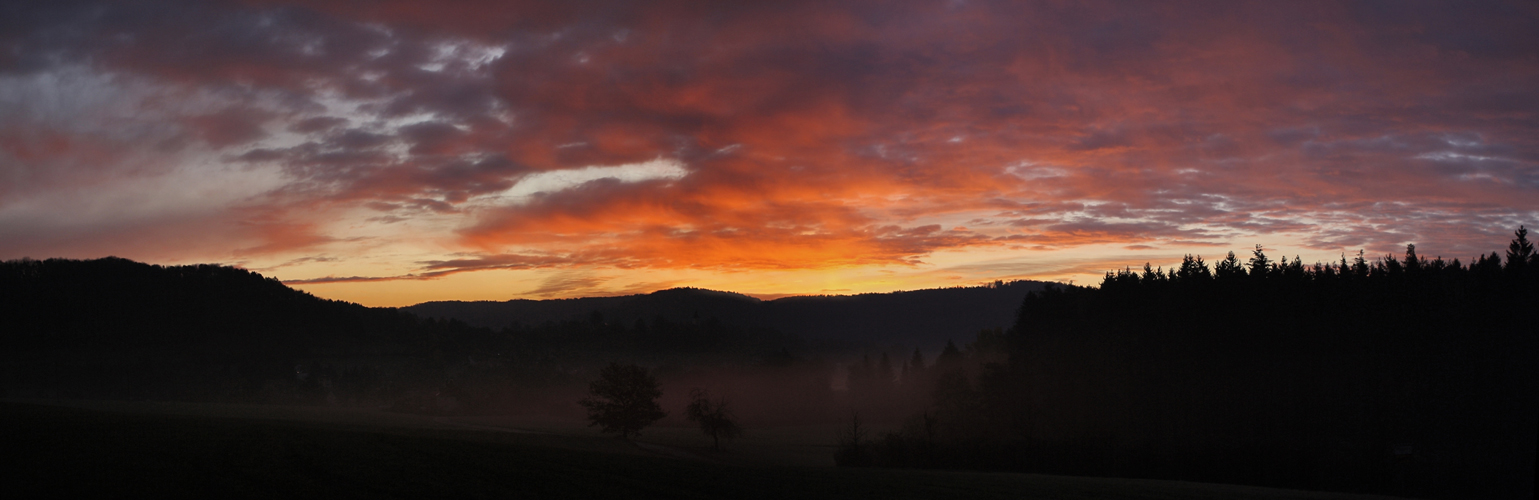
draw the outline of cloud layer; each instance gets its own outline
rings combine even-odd
[[[1133,260],[1240,249],[1261,241],[1303,253],[1392,252],[1412,241],[1459,258],[1497,247],[1512,228],[1539,220],[1539,7],[1530,2],[1428,3],[1201,2],[1174,4],[1016,2],[770,3],[660,2],[221,2],[9,2],[0,16],[0,258],[121,255],[157,261],[224,261],[301,273],[296,283],[371,282],[379,286],[483,270],[546,270],[554,273],[527,291],[549,295],[564,282],[589,293],[606,282],[588,270],[669,270],[710,273],[876,269],[945,274],[944,268],[1014,271],[1034,259],[1063,264],[1024,275],[1052,277]]]

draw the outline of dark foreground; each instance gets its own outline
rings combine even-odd
[[[1016,498],[1095,499],[1206,498],[1279,499],[1371,498],[1362,496],[1195,483],[1028,475],[798,467],[750,467],[661,457],[617,440],[587,437],[266,420],[115,413],[32,404],[0,403],[0,443],[7,457],[7,497],[166,496],[301,498],[480,498]]]

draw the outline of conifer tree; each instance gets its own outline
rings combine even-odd
[[[1354,260],[1352,266],[1352,274],[1361,277],[1368,275],[1370,269],[1365,256],[1364,250],[1360,249],[1359,253]]]
[[[1253,257],[1248,261],[1249,265],[1249,274],[1251,277],[1258,278],[1266,277],[1270,270],[1272,262],[1264,255],[1262,245],[1257,244],[1253,252]]]
[[[1515,238],[1509,245],[1507,256],[1505,269],[1510,272],[1521,273],[1536,257],[1533,244],[1527,240],[1526,236],[1528,232],[1524,226],[1520,226],[1519,230],[1515,231]]]
[[[1184,256],[1181,266],[1176,272],[1177,278],[1183,281],[1198,280],[1207,280],[1212,278],[1212,273],[1206,264],[1200,256],[1195,257],[1190,254]]]
[[[963,356],[960,350],[950,339],[947,344],[935,361],[934,367],[943,371],[958,367],[963,363]]]
[[[907,366],[909,367],[910,373],[917,377],[924,372],[925,364],[921,351],[916,347]]]
[[[882,390],[890,389],[893,379],[893,367],[888,353],[883,352],[877,366],[876,381],[876,386]]]
[[[863,356],[862,362],[856,363],[851,363],[848,370],[847,387],[853,393],[864,393],[870,389],[874,375],[874,367],[871,361],[869,354]]]
[[[1225,279],[1243,276],[1245,275],[1244,269],[1239,263],[1235,254],[1231,250],[1224,260],[1219,261],[1215,268],[1215,276],[1220,279]]]

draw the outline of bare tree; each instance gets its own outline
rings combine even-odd
[[[729,410],[727,400],[723,397],[712,400],[706,390],[697,388],[690,392],[691,401],[686,409],[687,418],[692,422],[696,422],[704,433],[713,439],[713,449],[721,450],[720,443],[722,439],[731,439],[741,436],[742,430],[736,421],[735,417]]]
[[[839,466],[863,467],[872,465],[871,455],[864,445],[868,431],[863,425],[857,412],[851,411],[850,425],[839,431],[837,448],[835,454],[835,463]]]

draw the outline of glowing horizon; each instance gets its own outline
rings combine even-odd
[[[1397,255],[1412,242],[1424,256],[1465,259],[1502,248],[1517,225],[1539,226],[1539,25],[1539,6],[1498,1],[1459,5],[1206,3],[1180,4],[967,2],[866,5],[778,2],[768,4],[469,2],[147,2],[19,3],[0,9],[0,131],[0,259],[116,256],[160,264],[223,263],[263,272],[319,296],[387,307],[437,300],[496,300],[628,294],[687,285],[759,296],[879,292],[1028,279],[1096,284],[1105,271],[1144,264],[1168,267],[1190,253],[1214,260],[1262,245],[1271,257],[1333,262],[1342,254]]]

